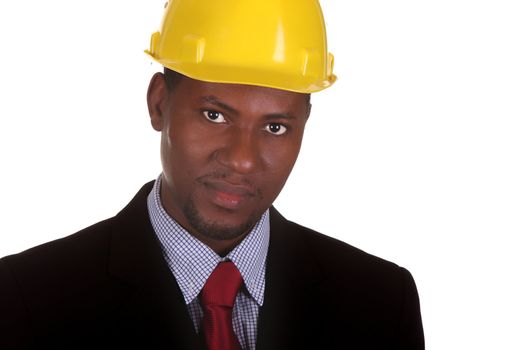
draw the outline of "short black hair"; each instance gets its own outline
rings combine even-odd
[[[168,68],[164,67],[164,74],[166,82],[167,85],[169,90],[170,90],[174,89],[179,82],[186,76],[178,72],[172,70]],[[310,100],[311,94],[309,93],[303,93],[305,96],[307,104],[310,104]]]
[[[169,90],[170,90],[174,89],[179,82],[184,78],[184,75],[168,68],[164,67],[164,72],[165,80]]]

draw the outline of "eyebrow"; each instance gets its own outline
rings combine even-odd
[[[208,95],[209,96],[204,96],[200,98],[201,101],[209,103],[219,107],[233,114],[238,115],[240,114],[238,110],[219,100],[216,96]],[[270,120],[286,119],[291,120],[296,119],[296,116],[285,113],[271,113],[266,115],[265,114],[265,119]]]
[[[286,119],[291,120],[296,119],[296,116],[284,113],[276,113],[272,114],[269,114],[264,117],[269,120],[282,119]]]
[[[230,113],[238,115],[239,113],[236,109],[221,101],[216,97],[212,95],[208,95],[210,96],[205,96],[201,97],[201,100],[208,103],[212,104],[230,112]]]

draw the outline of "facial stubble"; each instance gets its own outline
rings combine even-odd
[[[239,237],[252,229],[260,218],[259,214],[252,212],[242,224],[234,226],[216,221],[209,220],[203,217],[196,206],[192,197],[190,197],[183,207],[183,213],[188,222],[196,232],[208,238],[216,240],[230,240]],[[225,210],[225,215],[229,215],[229,210]]]

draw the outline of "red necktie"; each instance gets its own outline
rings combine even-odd
[[[206,282],[200,294],[200,300],[204,313],[202,324],[202,329],[209,350],[240,350],[241,348],[232,326],[232,310],[237,293],[242,283],[242,276],[232,261],[219,263]]]

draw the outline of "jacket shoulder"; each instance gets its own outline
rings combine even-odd
[[[66,312],[66,305],[91,305],[89,298],[95,299],[99,297],[100,286],[107,285],[109,280],[107,264],[110,235],[111,219],[98,223],[69,236],[37,246],[20,253],[4,257],[0,261],[0,284],[4,287],[0,294],[12,290],[11,300],[18,299],[30,313],[36,312],[40,314],[44,311],[50,315]]]
[[[106,219],[68,236],[42,244],[19,253],[3,257],[0,261],[19,273],[26,274],[30,274],[32,278],[36,277],[40,273],[46,270],[55,271],[62,270],[68,267],[65,265],[73,264],[77,267],[79,266],[74,262],[86,262],[100,256],[108,255],[104,248],[108,245],[111,223],[113,219]]]
[[[318,289],[323,318],[334,320],[337,325],[332,330],[341,326],[335,333],[347,334],[349,328],[355,330],[356,343],[362,344],[371,349],[379,348],[383,349],[386,343],[390,349],[424,349],[424,342],[418,293],[416,285],[409,271],[396,264],[373,255],[346,243],[295,223],[287,221],[286,232],[291,234],[296,242],[300,242],[305,248],[307,258],[312,260],[312,265],[316,267],[319,277]]]
[[[107,261],[114,232],[124,235],[133,231],[135,223],[147,221],[146,197],[153,185],[153,181],[144,185],[126,207],[114,217],[101,221],[63,238],[48,242],[19,253],[1,258],[0,262],[21,276],[27,275],[32,280],[39,280],[38,275],[43,274],[48,278],[58,275],[62,276],[70,274],[79,275],[86,269],[91,269],[105,265]]]
[[[365,274],[374,274],[386,275],[399,272],[405,269],[394,263],[376,256],[347,243],[337,239],[290,221],[288,221],[289,228],[307,247],[313,259],[315,259],[319,266],[322,266],[326,272],[331,271],[336,274],[353,271]]]
[[[96,318],[95,314],[102,311],[97,304],[108,304],[112,297],[103,286],[111,286],[115,284],[110,281],[107,271],[107,252],[111,220],[105,220],[67,237],[46,243],[17,254],[11,255],[0,259],[0,326],[5,333],[0,348],[20,348],[31,347],[36,338],[42,340],[52,336],[53,330],[58,332],[67,325],[66,319],[78,324]]]

